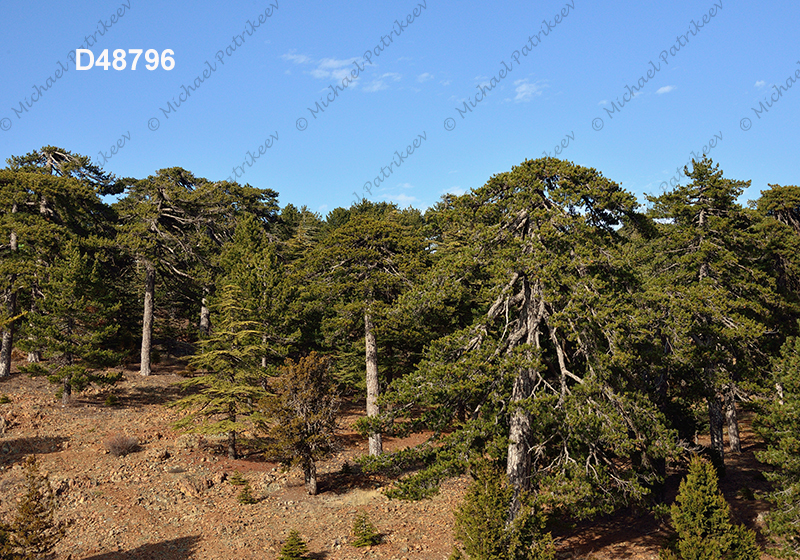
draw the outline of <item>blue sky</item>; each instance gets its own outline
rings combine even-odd
[[[78,3],[9,0],[0,4],[0,156],[21,155],[47,144],[87,155],[118,176],[144,177],[163,167],[180,166],[212,181],[229,178],[280,192],[280,204],[294,203],[324,214],[338,206],[349,206],[358,195],[426,209],[447,192],[464,192],[484,184],[492,175],[566,145],[558,156],[599,170],[644,201],[643,193],[657,194],[704,146],[729,178],[753,181],[743,200],[755,198],[770,183],[797,184],[800,107],[800,65],[800,4],[783,0],[764,4],[738,1],[597,2],[553,0],[503,3],[441,0],[378,2],[305,2],[289,0],[158,2],[139,0],[95,0]],[[103,49],[125,49],[126,69],[77,70],[67,53],[87,46],[98,59]],[[144,54],[133,71],[130,49],[173,50],[174,69],[146,71]]]

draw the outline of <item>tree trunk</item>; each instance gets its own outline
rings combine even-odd
[[[227,454],[229,459],[237,459],[238,457],[236,446],[236,432],[231,430],[228,434],[227,445]]]
[[[63,379],[62,394],[62,405],[69,405],[71,400],[71,385],[69,376]]]
[[[741,453],[741,446],[735,400],[735,386],[732,382],[725,387],[725,415],[728,427],[729,447],[731,453]]]
[[[530,452],[532,430],[530,413],[519,406],[514,407],[532,396],[535,378],[535,370],[523,367],[518,371],[514,381],[511,400],[513,409],[509,428],[509,442],[507,454],[507,477],[514,490],[514,495],[507,521],[508,525],[515,519],[521,508],[520,494],[530,490],[532,465]],[[520,314],[519,324],[526,329],[526,343],[539,347],[539,328],[542,312],[536,313],[532,299],[532,289],[526,277],[522,279],[524,300]]]
[[[8,322],[2,332],[2,345],[0,348],[0,378],[9,376],[11,373],[11,356],[13,347],[14,329],[13,322]],[[6,311],[9,319],[16,316],[17,297],[17,293],[13,286],[16,280],[16,275],[11,275],[9,279],[11,288],[6,297]],[[10,247],[11,251],[17,251],[18,245],[17,234],[12,231],[10,235]],[[12,209],[12,213],[16,213],[17,208],[15,204]]]
[[[317,487],[317,477],[316,468],[315,464],[313,460],[308,460],[304,465],[305,486],[307,491],[309,495],[316,495],[318,490]]]
[[[267,368],[268,366],[268,359],[266,355],[261,356],[261,367],[263,368]],[[266,347],[268,340],[267,336],[265,333],[262,337],[262,343],[264,347]]]
[[[28,363],[40,363],[41,361],[41,351],[37,350],[36,350],[28,352],[27,358]]]
[[[210,310],[207,305],[207,301],[204,296],[201,301],[199,328],[203,335],[208,335],[211,329],[210,316]]]
[[[380,393],[377,362],[377,344],[371,316],[368,311],[365,315],[365,335],[366,357],[366,376],[367,398],[366,412],[368,417],[374,417],[379,415],[379,408],[377,404],[377,400]],[[369,454],[373,456],[381,455],[382,451],[382,443],[381,434],[372,432],[369,436]]]
[[[531,472],[530,442],[531,438],[531,414],[518,406],[513,412],[510,422],[509,441],[507,456],[507,477],[514,490],[514,498],[509,516],[509,522],[515,518],[521,507],[519,499],[520,494],[530,490]],[[533,378],[531,370],[524,367],[517,375],[514,381],[511,402],[518,403],[530,397],[533,389]]]
[[[723,427],[724,423],[722,408],[722,403],[720,399],[716,394],[712,394],[707,398],[709,412],[710,430],[711,446],[718,454],[720,459],[724,459]]]
[[[150,262],[145,262],[145,268],[146,272],[144,302],[142,343],[141,346],[140,375],[144,376],[148,376],[152,373],[150,359],[151,359],[154,304],[155,276],[156,275],[154,266]]]

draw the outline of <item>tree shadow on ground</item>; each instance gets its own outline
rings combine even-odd
[[[200,536],[190,536],[156,543],[149,543],[128,551],[124,551],[104,553],[85,558],[84,560],[126,560],[143,559],[153,560],[157,559],[172,560],[184,560],[193,558],[196,549],[201,539]]]
[[[38,455],[59,452],[62,446],[69,438],[58,436],[52,437],[36,436],[31,437],[0,439],[0,465],[6,465],[20,462],[22,458],[28,455]]]

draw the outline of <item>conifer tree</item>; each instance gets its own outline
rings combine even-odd
[[[308,550],[307,545],[300,535],[296,530],[291,530],[289,535],[286,541],[282,547],[279,555],[278,560],[302,560],[307,558]]]
[[[656,197],[648,197],[652,205],[650,216],[662,222],[658,227],[660,234],[653,242],[647,256],[648,270],[643,274],[648,280],[646,298],[651,308],[663,310],[664,316],[652,329],[666,350],[666,367],[674,387],[689,386],[686,398],[707,402],[712,447],[719,456],[723,456],[723,427],[727,419],[731,451],[741,452],[735,403],[736,387],[763,366],[760,345],[766,331],[765,320],[769,303],[774,300],[774,284],[769,276],[760,270],[757,262],[759,244],[751,229],[752,222],[736,200],[749,182],[726,179],[719,167],[706,157],[684,170],[693,182]]]
[[[267,432],[271,439],[267,452],[287,464],[299,464],[304,472],[306,489],[311,496],[317,493],[317,475],[315,462],[329,455],[334,450],[334,436],[337,425],[336,420],[339,404],[330,373],[328,359],[313,352],[296,362],[289,358],[279,370],[278,376],[270,380],[271,394],[264,399],[263,404]]]
[[[256,403],[266,394],[260,383],[264,374],[259,361],[264,351],[262,341],[263,332],[259,324],[248,319],[250,305],[242,296],[242,291],[237,285],[230,285],[223,287],[217,302],[211,306],[216,312],[216,325],[211,335],[200,342],[199,352],[189,361],[199,371],[198,375],[179,384],[184,388],[199,388],[198,392],[180,399],[170,404],[188,412],[185,416],[175,424],[176,428],[203,434],[227,434],[227,455],[233,459],[237,458],[237,434],[253,426],[257,415]]]
[[[765,410],[758,416],[756,425],[759,433],[767,443],[767,449],[757,454],[759,460],[774,467],[773,471],[763,473],[773,484],[774,489],[770,496],[776,507],[768,514],[768,527],[770,532],[779,542],[783,551],[792,556],[800,556],[800,337],[791,337],[784,345],[780,356],[775,361],[773,369],[774,392],[766,399]]]
[[[10,524],[0,528],[0,541],[0,557],[16,560],[33,560],[46,557],[61,539],[65,532],[65,526],[53,518],[56,508],[55,498],[47,477],[39,472],[38,464],[35,457],[31,456],[25,461],[25,492],[18,504]]]
[[[108,289],[102,280],[99,260],[82,251],[75,242],[68,242],[63,251],[63,255],[57,258],[49,269],[47,277],[41,284],[41,296],[37,305],[37,312],[29,315],[28,335],[33,346],[45,349],[46,364],[33,363],[22,369],[35,375],[46,375],[51,383],[59,384],[63,403],[68,404],[73,390],[82,391],[90,382],[109,383],[118,380],[119,374],[108,375],[94,372],[90,369],[114,366],[119,363],[120,354],[109,348],[109,342],[118,332],[117,318],[121,305],[116,301],[114,292]]]
[[[678,557],[684,560],[758,560],[760,552],[755,539],[755,533],[742,526],[732,524],[730,518],[730,509],[724,498],[719,492],[716,470],[711,463],[694,456],[690,462],[689,473],[681,483],[676,501],[671,508],[672,524],[678,535],[678,541],[676,546]]]
[[[442,478],[464,471],[470,459],[505,445],[508,482],[518,498],[508,513],[509,524],[520,511],[522,494],[541,491],[554,498],[552,507],[581,518],[644,498],[659,475],[653,461],[675,454],[674,434],[665,426],[665,419],[642,391],[627,342],[638,284],[624,257],[617,225],[635,214],[635,198],[598,172],[551,158],[528,161],[490,179],[486,185],[460,197],[445,197],[433,219],[440,231],[436,240],[437,263],[420,285],[406,296],[434,309],[472,307],[467,324],[431,344],[416,371],[395,382],[385,397],[389,414],[410,416],[412,429],[431,429],[441,443],[397,455],[399,461],[425,467],[396,486],[399,498],[427,495]]]
[[[463,502],[456,511],[455,537],[461,541],[465,552],[470,560],[549,560],[555,557],[553,541],[549,533],[543,535],[544,516],[527,504],[510,524],[507,520],[507,512],[511,509],[514,499],[514,491],[501,471],[495,468],[487,461],[480,461],[472,471],[473,481],[464,498]]]
[[[419,233],[403,223],[403,217],[393,205],[373,205],[365,200],[350,209],[331,213],[327,231],[301,265],[301,273],[309,279],[311,286],[309,296],[321,305],[330,304],[336,315],[327,317],[324,325],[329,340],[338,340],[356,337],[364,342],[367,418],[376,418],[379,413],[380,378],[378,367],[378,335],[388,308],[402,292],[410,287],[414,278],[425,268],[426,258],[423,238]],[[382,453],[381,433],[373,425],[368,431],[370,456]]]

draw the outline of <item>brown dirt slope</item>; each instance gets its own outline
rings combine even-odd
[[[277,465],[256,459],[231,461],[214,452],[213,445],[200,437],[178,433],[169,428],[178,413],[162,405],[178,395],[172,385],[181,379],[177,365],[160,367],[156,375],[142,379],[133,371],[126,371],[126,379],[111,390],[91,390],[77,397],[68,408],[53,399],[53,387],[44,380],[15,375],[0,382],[0,393],[10,396],[11,403],[0,404],[0,414],[8,423],[0,438],[0,513],[11,511],[22,486],[22,457],[36,453],[59,498],[59,518],[71,520],[66,539],[58,546],[58,558],[89,560],[156,559],[274,559],[290,530],[296,528],[307,541],[314,558],[333,560],[362,558],[403,559],[446,559],[452,549],[453,510],[469,483],[467,476],[448,482],[434,499],[415,503],[388,500],[380,490],[391,481],[342,472],[343,464],[366,452],[366,441],[345,429],[342,452],[320,465],[320,494],[312,498],[305,494],[300,471],[281,472]],[[669,532],[649,515],[627,512],[557,536],[560,558],[655,558]],[[743,455],[731,461],[724,488],[738,518],[752,526],[765,505],[740,489],[763,490],[752,454],[756,444],[748,430]],[[351,524],[356,512],[364,510],[384,536],[384,543],[366,550],[349,546]],[[140,443],[139,450],[121,458],[108,453],[104,442],[116,433],[136,437]],[[237,470],[250,482],[258,503],[244,506],[235,500],[240,489],[225,480]],[[418,440],[387,440],[389,451]],[[105,406],[106,397],[111,392],[119,398],[119,406]],[[342,422],[347,427],[357,414],[355,408]]]

